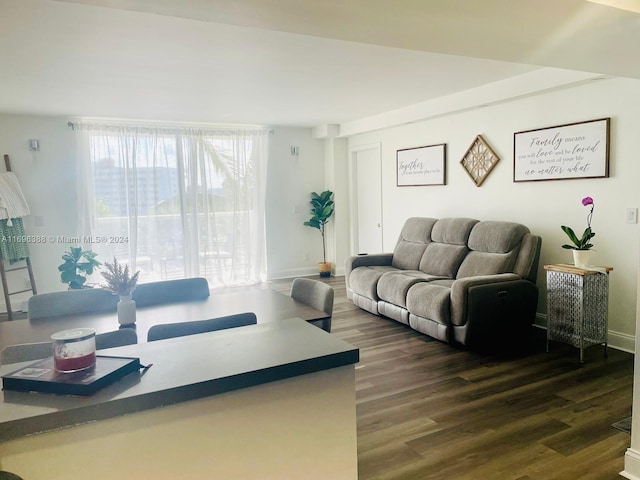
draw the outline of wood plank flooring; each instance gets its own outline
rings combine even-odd
[[[554,343],[549,354],[545,352],[544,330],[532,329],[532,345],[520,355],[507,357],[476,353],[431,339],[391,320],[369,314],[347,301],[343,276],[323,280],[332,285],[336,291],[332,333],[359,348],[361,360],[356,369],[359,479],[364,480],[418,479],[441,480],[615,480],[623,468],[624,454],[630,443],[630,435],[610,425],[631,415],[633,370],[633,355],[611,349],[605,359],[602,347],[592,347],[585,352],[585,365],[579,365],[578,349]],[[291,279],[270,281],[270,287],[283,292],[289,292]]]

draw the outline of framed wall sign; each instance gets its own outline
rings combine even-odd
[[[446,185],[446,144],[439,144],[434,145],[397,150],[397,186],[411,186],[442,185]]]
[[[514,133],[514,171],[513,182],[609,177],[609,140],[610,118],[603,118],[594,120]]]

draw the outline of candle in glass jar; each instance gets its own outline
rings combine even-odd
[[[95,364],[96,355],[95,354],[96,347],[95,342],[95,330],[90,328],[78,328],[58,332],[52,335],[54,364],[56,370],[64,373],[82,370],[91,367]]]

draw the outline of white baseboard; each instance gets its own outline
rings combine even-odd
[[[318,270],[316,266],[312,267],[307,267],[284,270],[272,272],[268,275],[268,279],[271,280],[286,278],[300,277],[303,276],[318,275]]]
[[[27,313],[28,299],[22,300],[12,300],[12,308],[14,312],[22,312]],[[7,314],[7,309],[5,302],[0,302],[0,312]]]
[[[316,266],[312,267],[305,267],[279,271],[272,273],[268,274],[268,279],[271,280],[287,278],[292,278],[297,277],[318,275],[318,270]],[[332,272],[332,276],[344,276],[344,267],[343,267]]]
[[[635,353],[635,336],[609,330],[608,333],[608,345],[614,348],[630,353]]]
[[[640,452],[637,451],[631,448],[628,448],[625,454],[624,465],[624,471],[620,472],[621,476],[630,480],[640,480]]]
[[[608,341],[607,343],[609,347],[629,353],[635,353],[635,336],[611,330],[608,330]],[[534,325],[538,327],[546,330],[547,320],[546,314],[537,313]]]

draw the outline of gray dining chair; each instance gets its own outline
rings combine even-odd
[[[12,345],[9,345],[0,350],[0,365],[22,362],[24,361],[37,360],[52,356],[53,352],[52,342],[39,342],[35,343],[28,343]]]
[[[291,298],[319,310],[323,311],[328,317],[308,322],[328,332],[331,332],[332,315],[334,300],[334,289],[329,285],[317,280],[306,278],[297,278],[293,280],[290,293]]]
[[[203,333],[256,324],[257,320],[255,313],[251,312],[242,313],[225,316],[212,319],[164,324],[153,325],[148,331],[147,341],[149,342],[166,339]]]
[[[194,300],[206,299],[210,294],[209,285],[206,278],[199,277],[161,281],[139,284],[133,292],[132,298],[136,303],[136,307],[141,307],[160,304]]]
[[[120,328],[120,329],[95,335],[96,337],[96,350],[100,350],[128,345],[137,344],[138,339],[136,331],[131,328]]]
[[[5,346],[0,352],[0,365],[33,360],[37,360],[52,356],[52,342],[45,342],[27,343]],[[119,329],[119,330],[97,334],[95,338],[96,344],[96,350],[100,350],[137,343],[137,334],[135,330],[128,328]]]
[[[116,311],[117,306],[118,297],[110,292],[101,288],[87,288],[57,292],[37,294],[29,298],[28,303],[28,312],[27,316],[31,320],[92,312],[103,312]]]

